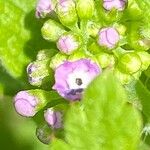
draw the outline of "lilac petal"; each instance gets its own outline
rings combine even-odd
[[[51,126],[53,127],[51,128],[61,128],[62,126],[62,122],[61,124],[62,120],[62,114],[60,112],[56,111],[54,111],[54,110],[50,108],[46,110],[44,114],[44,117],[47,123]]]
[[[16,110],[19,114],[23,116],[30,117],[34,116],[36,113],[36,107],[38,103],[38,101],[35,97],[30,95],[25,91],[22,91],[20,92],[15,96],[14,101],[14,105]]]
[[[55,84],[53,87],[53,89],[57,90],[58,93],[63,97],[69,100],[77,100],[81,99],[84,88],[86,88],[89,83],[99,74],[101,73],[101,69],[99,68],[97,64],[88,59],[82,59],[72,62],[67,61],[65,62],[57,68],[56,67],[55,78]]]

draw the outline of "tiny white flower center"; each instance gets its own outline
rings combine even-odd
[[[67,81],[67,85],[68,84],[70,89],[85,89],[90,82],[91,81],[89,77],[87,72],[81,71],[80,72],[75,71],[71,73],[68,75]]]

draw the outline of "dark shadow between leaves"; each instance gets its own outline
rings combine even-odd
[[[31,37],[29,41],[28,40],[24,46],[24,52],[27,56],[33,60],[37,59],[36,58],[36,56],[39,50],[46,49],[55,48],[55,46],[56,48],[55,43],[53,43],[49,42],[43,39],[41,34],[41,30],[43,23],[47,20],[43,19],[37,19],[35,16],[35,11],[33,10],[27,14],[25,18],[25,28],[30,31],[31,35]]]

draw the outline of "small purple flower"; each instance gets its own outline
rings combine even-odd
[[[36,11],[36,17],[38,18],[42,17],[40,18],[44,18],[46,15],[51,13],[55,8],[55,4],[54,0],[39,0],[37,4]]]
[[[119,41],[120,37],[118,32],[115,28],[111,27],[107,28],[102,28],[99,32],[98,39],[98,43],[100,46],[104,46],[110,49],[115,47],[116,45]]]
[[[39,102],[37,98],[31,95],[26,91],[22,91],[20,92],[15,96],[14,100],[14,104],[15,108],[18,113],[19,114],[26,117],[33,117],[36,113],[36,111],[37,113],[36,108]]]
[[[103,7],[107,10],[112,10],[114,8],[120,11],[124,10],[127,2],[127,0],[103,0]]]
[[[55,84],[53,87],[53,89],[57,90],[60,95],[65,98],[69,100],[77,100],[81,99],[83,91],[95,77],[101,73],[101,68],[99,68],[97,64],[88,59],[81,59],[73,62],[67,61],[66,61],[57,68],[56,67],[55,76]]]
[[[78,36],[73,34],[68,33],[63,35],[59,38],[59,39],[57,43],[57,46],[59,50],[63,52],[63,53],[70,54],[74,51],[78,49],[80,46],[80,40]]]
[[[53,128],[57,129],[62,127],[62,114],[58,111],[53,110],[52,108],[49,108],[45,111],[44,116],[44,117],[47,123]]]

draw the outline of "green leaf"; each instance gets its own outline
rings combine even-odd
[[[40,34],[40,29],[42,25],[42,21],[38,21],[35,17],[35,9],[34,11],[36,1],[34,0],[30,0],[30,2],[27,0],[22,1],[16,0],[1,0],[0,3],[0,54],[0,58],[2,65],[11,76],[18,79],[24,79],[20,82],[25,82],[26,76],[25,69],[27,65],[30,61],[34,59],[37,53],[37,50],[43,49],[48,47],[49,43],[48,45],[42,38]]]
[[[149,103],[150,99],[150,93],[146,87],[141,83],[143,82],[138,81],[135,88],[136,88],[136,91],[139,99],[142,105],[142,110],[144,114],[147,118],[148,119],[150,119],[150,101]]]
[[[141,118],[138,111],[131,105],[127,103],[127,98],[124,90],[120,84],[116,80],[111,72],[106,72],[100,76],[90,85],[86,91],[82,102],[77,102],[72,104],[67,114],[65,122],[65,138],[66,142],[65,144],[61,143],[62,146],[68,145],[73,150],[79,149],[84,150],[101,150],[99,149],[106,150],[137,150],[138,144],[140,138],[141,122]],[[53,146],[55,145],[53,142]],[[57,150],[57,148],[54,149]]]
[[[54,139],[54,142],[53,140],[52,144],[50,148],[53,150],[70,150],[69,144],[68,146],[65,142],[61,141],[63,140]]]

